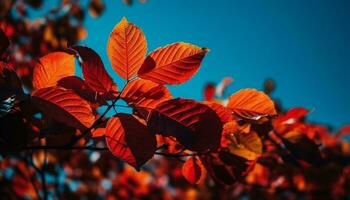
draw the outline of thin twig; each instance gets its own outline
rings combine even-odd
[[[127,85],[131,82],[131,81],[125,84],[123,88],[118,94],[116,98],[112,101],[112,104],[107,107],[107,108],[99,118],[87,129],[80,135],[72,139],[68,144],[64,145],[65,147],[69,147],[74,145],[81,139],[87,135],[94,127],[98,125],[109,111],[115,104],[120,98],[122,93]]]

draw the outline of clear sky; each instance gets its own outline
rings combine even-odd
[[[109,34],[117,22],[124,16],[144,30],[148,43],[148,52],[161,46],[178,41],[188,42],[212,49],[204,60],[200,70],[190,81],[182,85],[170,88],[174,96],[201,100],[203,87],[207,81],[219,82],[224,76],[231,76],[236,80],[228,89],[232,93],[242,88],[251,87],[261,89],[264,81],[268,78],[273,78],[277,84],[277,89],[273,96],[282,101],[284,107],[291,107],[302,106],[314,110],[309,119],[338,127],[346,123],[350,123],[350,86],[349,82],[350,68],[350,1],[346,0],[271,0],[267,1],[259,0],[163,0],[148,0],[146,4],[136,3],[130,7],[125,5],[119,0],[105,0],[106,9],[101,17],[94,19],[89,16],[85,22],[89,37],[81,43],[96,50],[102,58],[108,71],[114,74],[113,77],[121,89],[123,81],[112,72],[106,52],[106,46]]]

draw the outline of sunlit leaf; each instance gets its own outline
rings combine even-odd
[[[56,86],[57,82],[61,79],[68,76],[73,76],[75,72],[75,66],[74,64],[75,60],[74,56],[64,52],[53,52],[41,57],[34,67],[33,76],[33,85],[35,89],[39,89],[47,87]]]
[[[180,84],[185,82],[191,78],[198,70],[202,60],[207,52],[208,52],[208,48],[201,48],[197,46],[187,43],[179,42],[158,49],[150,53],[147,57],[145,61],[142,66],[138,72],[139,77],[146,79],[151,80],[157,83],[164,84]]]
[[[120,113],[108,120],[105,134],[108,147],[112,153],[114,155],[121,158],[123,160],[134,167],[139,170],[142,165],[152,158],[156,149],[156,137],[148,130],[147,126],[142,123],[136,118],[132,115]]]
[[[190,157],[190,158],[186,160],[182,167],[182,173],[186,180],[192,184],[197,184],[201,182],[204,178],[206,174],[206,171],[204,167],[199,159],[195,157]]]
[[[32,100],[35,105],[45,114],[58,121],[66,124],[73,127],[83,130],[91,126],[94,122],[95,118],[90,107],[88,103],[72,91],[59,87],[50,87],[37,90],[32,94]]]
[[[157,106],[151,113],[148,119],[148,124],[155,134],[162,134],[166,136],[173,136],[183,145],[190,150],[197,151],[214,150],[218,148],[220,144],[222,125],[219,117],[214,111],[207,106],[199,103],[193,100],[185,99],[173,99],[171,100],[165,101]]]
[[[131,106],[136,108],[137,107],[147,109],[153,109],[160,103],[166,100],[168,100],[172,98],[172,96],[167,88],[163,85],[158,84],[148,80],[138,79],[128,83],[124,89],[121,95],[121,99],[122,98]]]
[[[254,120],[258,120],[263,117],[268,116],[273,116],[277,114],[276,110],[275,109],[273,101],[264,93],[256,90],[254,89],[242,89],[229,97],[229,101],[227,107],[231,109],[234,113],[236,115],[239,117]]]
[[[135,25],[127,21],[128,20],[124,17],[114,28],[109,38],[107,46],[107,52],[113,68],[117,73],[118,75],[127,80],[128,80],[137,73],[143,62],[146,54],[147,49],[147,45],[145,37],[141,29]]]

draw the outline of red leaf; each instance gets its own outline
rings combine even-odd
[[[137,73],[143,62],[146,54],[147,49],[147,45],[145,37],[141,29],[135,25],[131,23],[130,24],[124,16],[123,18],[114,28],[109,38],[107,48],[107,52],[113,68],[115,72],[116,71],[118,75],[127,80],[128,80]]]
[[[180,84],[190,79],[198,70],[202,60],[209,49],[201,48],[191,44],[179,42],[158,49],[150,53],[143,64],[138,72],[139,77],[146,79],[151,80],[157,83],[164,84]]]
[[[205,86],[204,91],[204,100],[206,101],[210,101],[214,100],[215,94],[215,85],[211,83],[209,83]]]
[[[297,122],[302,118],[306,116],[310,111],[304,108],[300,107],[301,108],[293,108],[289,110],[288,111],[285,115],[281,116],[280,116],[275,120],[274,121],[274,126],[276,126],[284,124],[293,124]]]
[[[91,103],[95,103],[102,104],[106,103],[106,101],[111,100],[115,98],[114,94],[116,93],[112,92],[108,92],[101,94],[97,93],[97,92],[92,90],[86,83],[86,82],[79,77],[75,76],[67,76],[69,77],[65,77],[58,81],[57,85],[67,89],[71,89],[72,90],[81,97]]]
[[[221,138],[222,126],[220,119],[214,111],[208,107],[193,100],[185,99],[171,99],[160,104],[153,110],[148,118],[148,124],[155,134],[163,134],[166,136],[173,136],[183,145],[190,150],[195,151],[215,150],[219,147]]]
[[[84,78],[86,82],[93,90],[98,92],[101,93],[106,93],[111,91],[115,92],[117,91],[117,87],[116,85],[105,69],[102,61],[99,55],[93,50],[91,48],[79,46],[78,46],[71,47],[78,52],[82,60],[82,71]]]
[[[64,123],[70,126],[83,130],[91,126],[94,122],[95,118],[90,107],[88,103],[72,91],[59,87],[50,87],[37,90],[32,94],[32,100],[35,105],[45,114],[60,122]]]
[[[209,102],[203,102],[204,104],[208,106],[213,110],[217,113],[216,114],[220,117],[222,123],[225,123],[230,121],[233,120],[232,111],[229,109],[217,103]]]
[[[68,76],[73,76],[75,72],[75,67],[74,63],[75,61],[74,56],[64,52],[53,52],[41,57],[34,67],[33,76],[33,85],[35,89],[39,89],[54,86],[56,86],[57,82],[61,79]]]
[[[190,157],[190,158],[186,160],[186,161],[183,165],[182,169],[182,173],[186,180],[192,184],[199,184],[204,178],[206,174],[206,171],[200,160],[195,157]]]
[[[201,161],[202,161],[205,168],[216,183],[223,185],[231,185],[238,181],[243,179],[251,170],[255,164],[255,161],[249,161],[244,158],[231,153],[226,149],[222,149],[217,153],[212,153],[208,155],[204,155],[200,157]]]
[[[291,153],[295,158],[305,161],[316,166],[319,166],[324,163],[321,153],[318,146],[314,141],[310,139],[304,134],[296,132],[291,131],[284,135],[280,137],[280,138],[285,146]]]
[[[158,84],[148,80],[139,79],[130,82],[127,84],[122,93],[121,96],[129,105],[133,107],[137,107],[149,109],[153,109],[160,103],[166,100],[168,100],[172,98],[172,96],[167,88],[163,85]]]
[[[121,158],[123,160],[134,167],[139,170],[142,165],[146,162],[153,157],[154,153],[156,150],[156,139],[155,135],[151,134],[147,127],[136,118],[132,115],[120,113],[109,119],[106,128],[106,140],[108,147],[112,153],[114,155]]]
[[[263,117],[268,116],[273,116],[277,114],[276,109],[275,111],[274,103],[265,93],[258,91],[254,89],[242,89],[229,97],[229,101],[227,107],[231,109],[234,113],[236,116],[244,118],[254,120],[258,120]]]

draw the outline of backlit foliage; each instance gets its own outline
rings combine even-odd
[[[95,199],[103,197],[110,199],[197,199],[222,199],[248,197],[255,199],[283,198],[287,196],[291,199],[303,198],[334,197],[343,198],[348,195],[350,179],[348,143],[340,138],[349,133],[350,129],[347,125],[334,134],[325,126],[310,123],[305,120],[310,111],[304,108],[293,108],[286,112],[268,95],[275,89],[272,81],[265,84],[264,92],[253,89],[243,89],[225,98],[225,89],[234,79],[226,78],[218,85],[208,84],[205,88],[203,101],[173,97],[166,86],[184,83],[195,75],[209,50],[189,43],[176,42],[147,53],[146,37],[139,27],[123,18],[112,30],[106,47],[112,69],[125,80],[125,84],[117,86],[105,68],[105,64],[92,48],[74,45],[62,46],[51,52],[46,52],[28,65],[32,72],[31,83],[26,83],[16,67],[18,62],[7,58],[13,56],[8,49],[15,48],[8,42],[17,37],[6,31],[0,30],[0,55],[3,59],[0,63],[0,111],[1,195],[5,197],[35,199],[53,197],[65,199],[75,199],[85,197]],[[99,1],[92,1],[91,11],[95,17],[101,8]],[[119,101],[125,101],[131,113],[121,113]],[[78,77],[75,71],[76,67],[81,67],[83,77]],[[106,115],[110,110],[115,112],[112,116]],[[23,90],[23,85],[28,87],[29,92]],[[48,42],[56,44],[52,38]]]

